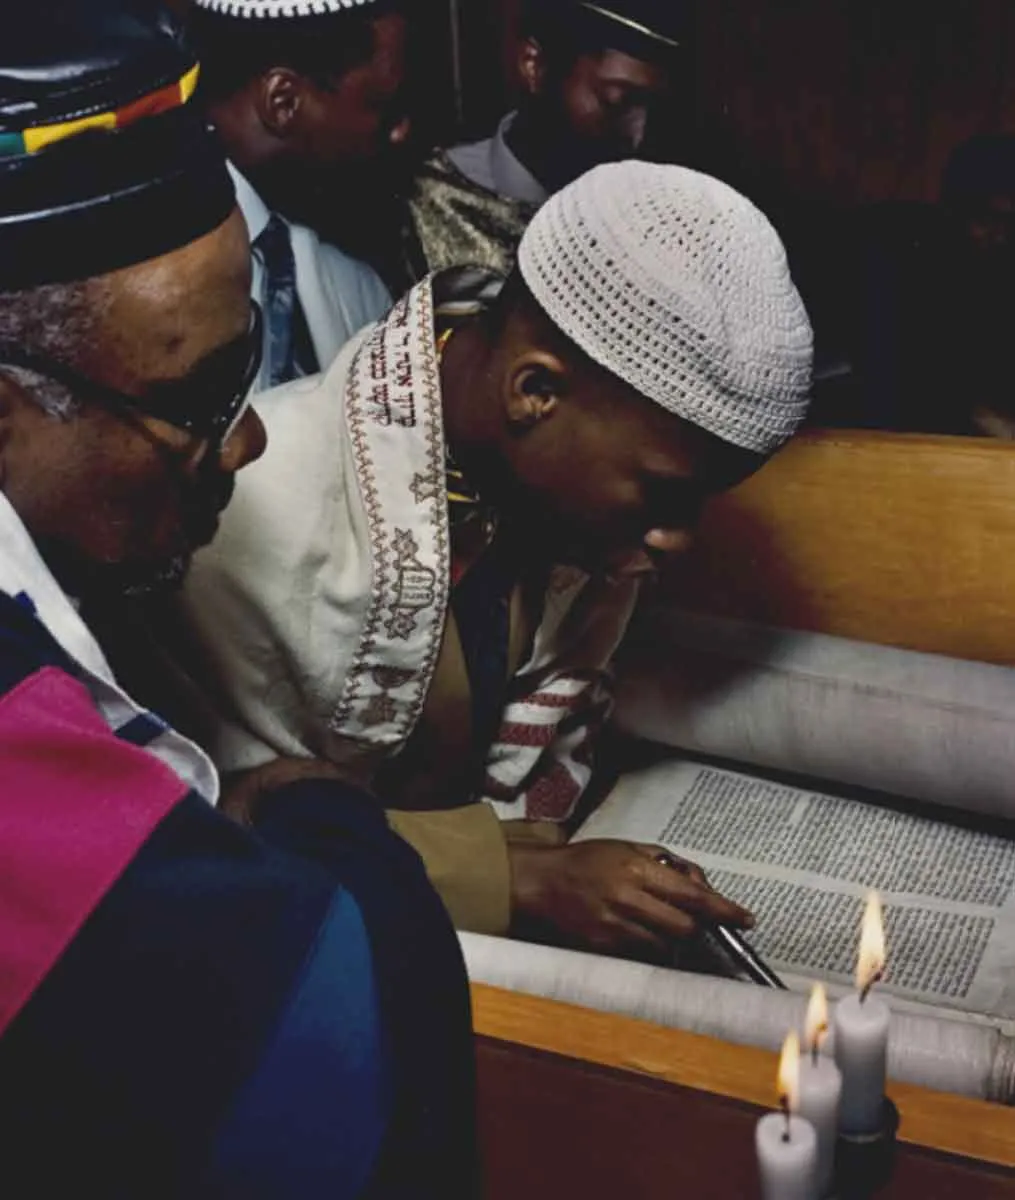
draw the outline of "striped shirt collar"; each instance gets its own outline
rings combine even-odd
[[[5,496],[0,492],[0,589],[30,609],[66,654],[80,666],[82,679],[111,730],[146,748],[167,764],[186,785],[214,805],[220,792],[217,771],[201,749],[166,726],[162,720],[137,704],[118,684],[104,654],[76,608],[47,567],[20,518]]]

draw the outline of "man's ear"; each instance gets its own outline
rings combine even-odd
[[[552,417],[566,393],[567,371],[565,364],[559,357],[547,351],[531,350],[520,356],[513,365],[508,377],[508,393],[506,399],[506,411],[509,425],[516,433],[533,428]]]
[[[542,92],[546,76],[546,62],[542,45],[535,37],[528,37],[521,44],[518,55],[518,73],[525,94],[530,97],[538,96]]]
[[[283,139],[288,137],[303,105],[304,99],[304,81],[298,73],[287,67],[273,67],[259,78],[256,85],[255,100],[258,117],[262,125],[270,134]]]

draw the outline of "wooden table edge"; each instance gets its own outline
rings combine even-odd
[[[769,1051],[739,1045],[614,1014],[587,1009],[543,998],[473,983],[472,994],[475,1035],[609,1068],[638,1073],[659,1080],[763,1107],[774,1107],[777,1056]],[[901,1121],[900,1139],[907,1144],[1015,1170],[1015,1111],[1004,1106],[892,1081],[888,1090],[899,1109]]]

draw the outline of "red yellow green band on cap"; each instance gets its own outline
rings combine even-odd
[[[72,121],[30,128],[18,133],[0,133],[0,158],[30,155],[91,129],[115,130],[124,128],[142,119],[155,116],[187,104],[192,97],[196,88],[200,71],[199,65],[195,65],[178,81],[134,101],[114,111],[95,114]]]

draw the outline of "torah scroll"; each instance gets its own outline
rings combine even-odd
[[[848,988],[855,970],[859,922],[866,890],[877,889],[884,899],[889,962],[882,988],[910,1008],[952,1013],[957,1018],[1015,1022],[1015,841],[1004,835],[941,820],[942,809],[918,811],[795,786],[678,757],[628,773],[576,834],[574,839],[611,838],[661,846],[702,866],[714,886],[753,911],[759,924],[749,937],[759,951],[780,973]]]
[[[618,667],[617,723],[630,734],[686,751],[837,782],[994,817],[1015,819],[1015,670],[854,642],[821,635],[783,631],[657,607],[640,613],[627,638]]]
[[[777,1050],[789,1028],[802,1025],[806,997],[767,990],[735,981],[685,973],[593,955],[464,933],[460,937],[471,980],[607,1012],[613,1012],[738,1043]],[[940,1090],[1015,1105],[1015,1040],[999,1028],[893,1011],[888,1068],[892,1078]]]
[[[894,1013],[890,1069],[896,1078],[939,1089],[1015,1104],[1015,845],[1008,822],[1015,818],[1015,670],[650,608],[638,617],[618,664],[618,724],[628,732],[677,750],[675,757],[627,775],[574,837],[604,837],[659,844],[703,865],[714,886],[753,909],[759,921],[750,939],[796,991],[781,994],[729,979],[662,969],[591,955],[463,935],[470,975],[477,980],[774,1050],[801,1016],[808,980],[823,979],[834,996],[850,986],[864,890],[878,887],[886,901],[889,969],[884,985]],[[804,786],[694,759],[696,755],[834,783]],[[857,798],[850,786],[878,793]]]

